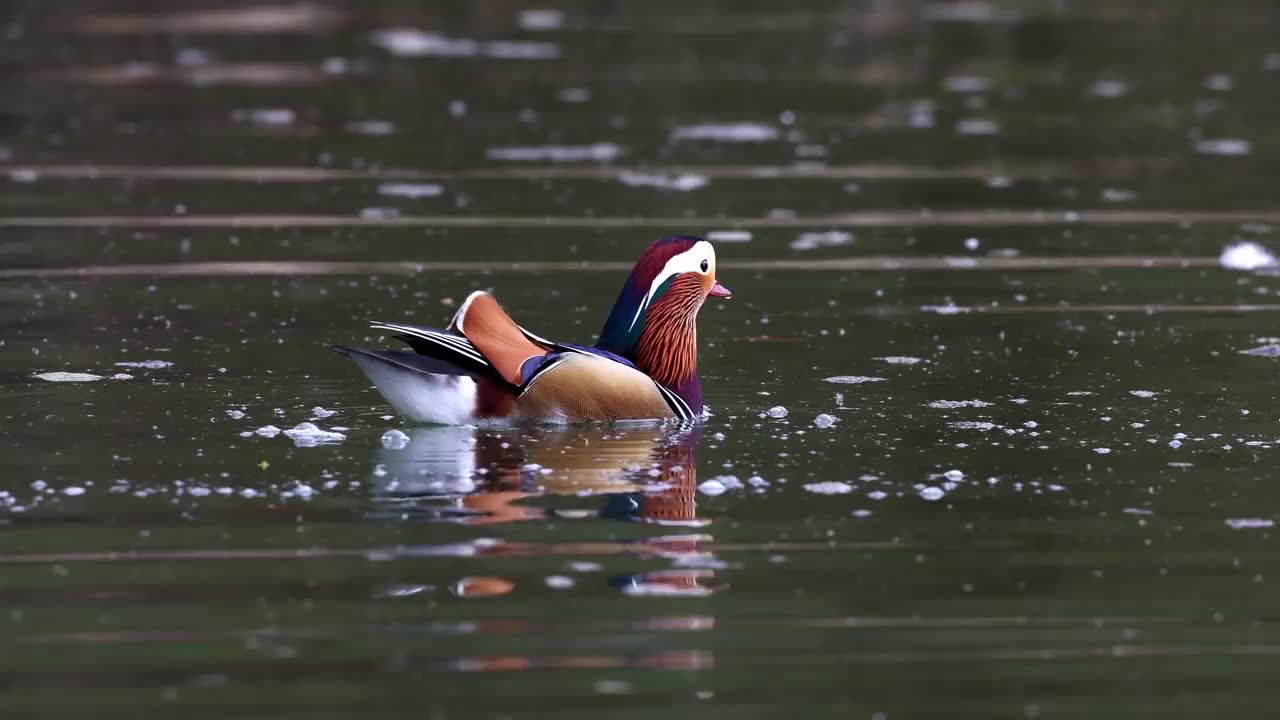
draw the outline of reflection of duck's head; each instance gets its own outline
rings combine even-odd
[[[544,511],[510,504],[531,495],[607,496],[602,515],[657,522],[695,523],[696,453],[698,431],[650,426],[535,428],[490,430],[456,427],[417,428],[411,431],[408,444],[399,449],[382,448],[377,454],[374,481],[375,493],[384,497],[401,498],[420,496],[455,497],[464,511],[483,513],[491,522],[545,517]]]

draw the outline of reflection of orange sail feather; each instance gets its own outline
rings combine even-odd
[[[661,489],[646,494],[640,508],[640,517],[646,521],[660,523],[697,524],[696,509],[696,433],[691,433],[687,441],[664,446],[660,451],[658,461],[661,474],[656,480]]]
[[[660,427],[616,429],[528,429],[521,431],[472,431],[467,440],[433,429],[415,432],[407,450],[386,453],[382,471],[413,478],[417,485],[429,484],[435,470],[453,476],[461,471],[474,481],[474,492],[458,492],[457,507],[470,513],[461,520],[468,524],[488,524],[543,519],[549,514],[545,509],[518,503],[528,498],[548,496],[599,496],[635,498],[626,517],[661,524],[694,525],[706,523],[696,518],[696,435],[688,432],[673,436]],[[559,510],[557,516],[597,515],[596,511]],[[382,483],[410,495],[419,493],[400,483]],[[436,440],[444,440],[444,448],[431,445]],[[617,516],[606,508],[602,513]]]

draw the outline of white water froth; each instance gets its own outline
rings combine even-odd
[[[965,306],[959,306],[952,303],[945,305],[925,305],[920,308],[922,312],[931,312],[940,315],[952,315],[963,314],[972,312],[972,308]]]
[[[928,407],[936,409],[979,408],[992,406],[993,403],[981,400],[974,399],[972,400],[938,400],[927,402]]]
[[[1130,85],[1126,82],[1119,80],[1099,80],[1092,85],[1089,90],[1089,94],[1095,97],[1106,98],[1114,98],[1121,97],[1129,93],[1131,89]]]
[[[1251,144],[1247,140],[1231,138],[1224,138],[1220,139],[1208,139],[1199,141],[1196,145],[1196,152],[1201,154],[1231,157],[1248,156],[1251,152]]]
[[[721,243],[743,243],[750,242],[754,236],[750,231],[740,230],[715,230],[707,233],[705,237],[709,241]]]
[[[438,184],[426,183],[384,183],[378,186],[378,193],[383,196],[394,197],[400,197],[408,199],[419,199],[439,197],[444,194],[444,187]]]
[[[918,493],[921,498],[927,501],[937,501],[942,499],[946,493],[942,488],[934,486],[927,486],[919,489]]]
[[[706,176],[688,173],[683,173],[676,175],[642,173],[631,171],[624,171],[617,176],[621,182],[631,187],[651,187],[659,189],[687,192],[699,189],[707,185],[709,180]]]
[[[1239,354],[1261,357],[1280,357],[1280,344],[1269,344],[1261,346],[1239,351]]]
[[[418,30],[413,28],[392,28],[375,32],[371,36],[371,43],[394,55],[402,57],[487,57],[495,59],[528,60],[548,60],[558,58],[561,53],[559,45],[550,42],[501,40],[482,42],[469,38],[451,37],[439,32]]]
[[[1274,268],[1280,265],[1275,255],[1261,244],[1250,240],[1228,244],[1223,250],[1219,258],[1219,265],[1226,269],[1248,271],[1266,268]]]
[[[994,430],[998,427],[995,423],[983,421],[955,421],[950,423],[950,426],[957,429],[968,429],[986,431]]]
[[[722,494],[727,490],[726,486],[719,480],[715,479],[712,479],[702,482],[698,487],[699,492],[706,495],[715,496]]]
[[[820,232],[803,232],[796,239],[788,244],[791,249],[797,251],[806,251],[820,248],[841,246],[851,244],[854,239],[850,232],[832,230]]]
[[[921,358],[906,356],[887,356],[873,358],[890,364],[901,365],[914,365],[923,362]]]
[[[676,127],[671,134],[671,139],[675,141],[706,141],[740,143],[766,142],[778,139],[780,134],[778,128],[767,124],[747,122],[723,123],[702,124]]]
[[[557,30],[563,27],[565,19],[565,15],[563,11],[556,9],[530,8],[521,11],[517,18],[520,29],[533,32]]]
[[[410,437],[402,431],[397,429],[390,429],[383,433],[380,440],[381,444],[384,448],[396,450],[406,448],[410,443]]]
[[[87,373],[65,372],[51,372],[34,375],[35,378],[51,382],[89,382],[103,379],[103,376]]]
[[[323,430],[311,422],[303,422],[284,432],[286,436],[293,440],[296,447],[310,447],[322,444],[342,441],[346,439],[346,435],[336,432]]]
[[[1232,529],[1262,529],[1274,527],[1274,521],[1262,518],[1229,518],[1225,520],[1226,526]]]
[[[580,162],[584,161],[609,162],[617,159],[623,155],[624,151],[619,145],[607,142],[599,142],[585,145],[500,146],[488,148],[486,155],[489,159],[522,162]]]
[[[234,121],[265,127],[281,127],[293,125],[296,120],[296,113],[290,108],[252,108],[250,109],[240,109],[233,111],[231,116]]]
[[[805,484],[802,488],[808,492],[823,495],[830,495],[849,494],[854,490],[853,486],[847,483],[836,481],[828,481],[824,482]]]

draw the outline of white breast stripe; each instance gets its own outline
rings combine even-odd
[[[678,395],[659,383],[655,381],[655,385],[678,418],[683,421],[688,421],[692,419],[693,415],[687,403]]]

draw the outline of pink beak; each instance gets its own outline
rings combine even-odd
[[[732,296],[731,291],[716,281],[709,293],[709,297],[717,297],[728,298]]]

